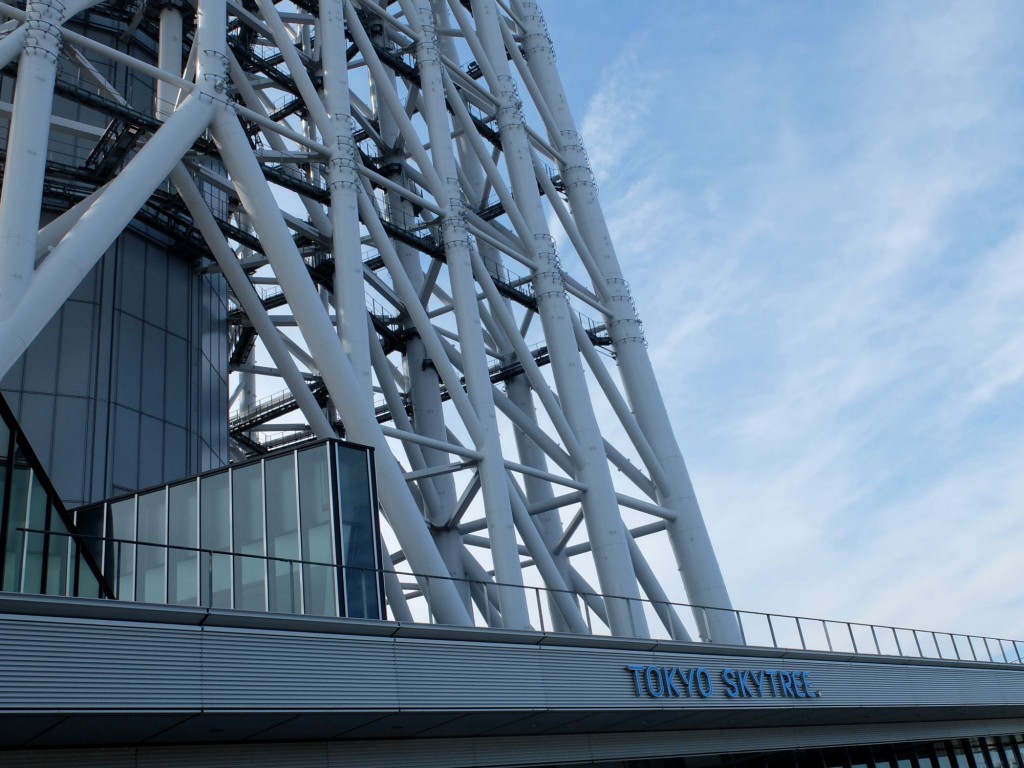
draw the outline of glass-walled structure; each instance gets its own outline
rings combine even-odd
[[[324,440],[227,467],[181,481],[67,511],[6,403],[0,399],[0,591],[100,598],[174,605],[327,616],[381,618],[385,617],[372,449],[339,440]]]
[[[85,548],[98,564],[106,584],[116,600],[329,616],[380,618],[384,616],[375,492],[371,449],[336,440],[325,440],[291,451],[281,452],[150,490],[73,510],[72,519]]]
[[[0,591],[58,595],[75,595],[82,592],[99,597],[111,597],[112,593],[103,583],[98,563],[89,552],[80,551],[73,535],[73,518],[65,508],[4,399],[0,396]]]

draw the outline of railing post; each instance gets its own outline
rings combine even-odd
[[[881,652],[880,647],[877,636],[876,629],[875,625],[870,625],[871,632],[875,646],[877,655],[883,655]]]
[[[807,650],[806,644],[802,630],[801,621],[800,617],[795,617],[802,650]]]
[[[540,588],[534,588],[538,610],[538,614],[541,631],[542,633],[546,632],[543,609],[542,607],[541,592]]]
[[[891,628],[892,630],[898,653],[899,656],[904,656],[896,628]]]
[[[780,646],[778,646],[773,626],[771,614],[765,614],[767,618],[770,634],[772,641],[772,647],[777,648]]]
[[[828,647],[829,652],[833,652],[833,646],[831,642],[830,634],[828,630],[827,621],[822,620],[822,624],[826,639]]]
[[[955,637],[952,633],[948,633],[950,638],[953,645],[954,651],[958,660],[962,660],[958,647],[955,641]]]
[[[852,645],[854,653],[859,653],[859,651],[854,634],[852,630],[852,625],[850,622],[846,622],[851,640]]]
[[[116,557],[115,580],[115,599],[121,599],[120,593],[122,558],[122,543],[119,538],[116,542]]]
[[[996,661],[993,659],[991,649],[989,645],[988,638],[986,637],[982,637],[983,642],[987,653],[989,657],[990,663]]]
[[[212,608],[214,600],[214,579],[213,575],[214,567],[213,554],[212,550],[207,550],[207,557],[208,567],[207,580],[208,584],[207,605],[204,607]]]
[[[738,628],[739,628],[741,638],[741,642],[745,645],[747,644],[745,637],[745,634],[742,622],[741,617],[740,611],[736,610],[738,611],[734,611]]]
[[[914,639],[918,650],[919,658],[924,658],[924,656],[920,643],[917,630],[912,630]]]

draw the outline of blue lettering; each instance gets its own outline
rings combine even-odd
[[[680,690],[676,685],[673,679],[678,672],[678,667],[665,667],[663,670],[664,674],[665,690],[669,697],[682,697],[682,694]]]
[[[744,697],[753,697],[753,693],[747,683],[751,676],[750,670],[742,670],[739,675],[739,683],[741,692]]]
[[[758,696],[763,698],[764,692],[764,683],[765,675],[764,671],[759,671],[755,673],[751,673],[752,680],[756,681],[758,688]]]
[[[804,671],[800,673],[796,673],[801,676],[803,685],[808,697],[812,698],[821,697],[821,692],[817,690],[812,690],[810,686],[809,672]]]
[[[698,667],[696,673],[699,693],[704,698],[709,698],[713,693],[713,687],[711,675],[706,668]]]
[[[725,685],[725,692],[727,697],[732,698],[736,698],[739,694],[736,679],[736,672],[730,668],[726,668],[721,673],[723,681]]]
[[[797,698],[807,698],[807,693],[803,687],[802,672],[792,672],[793,687]]]
[[[644,667],[640,665],[627,665],[626,669],[632,671],[633,673],[636,695],[640,696],[643,693],[640,674]]]
[[[805,670],[794,671],[737,669],[723,668],[717,676],[727,699],[763,697],[810,699],[822,697],[822,692],[813,688],[809,672]],[[624,668],[632,674],[635,695],[640,697],[665,698],[699,697],[707,699],[715,696],[714,680],[710,671],[703,666],[686,668],[675,666],[641,665],[632,664]]]
[[[680,674],[687,688],[686,687],[687,696],[689,697],[693,695],[693,687],[695,680],[694,671],[691,667],[685,670],[680,670]]]
[[[792,675],[789,673],[784,671],[779,673],[781,686],[787,697],[791,698],[795,696],[792,683]]]
[[[646,680],[649,694],[654,697],[663,697],[665,694],[665,684],[661,668],[656,666],[647,666],[645,669]]]

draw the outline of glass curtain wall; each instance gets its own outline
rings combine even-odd
[[[111,596],[112,592],[102,581],[95,549],[88,546],[72,524],[72,517],[64,507],[6,403],[0,397],[0,591],[58,595]]]
[[[380,565],[379,535],[371,450],[332,439],[208,473],[185,481],[73,511],[75,525],[104,540],[104,546],[97,546],[101,567],[117,599],[188,606],[204,606],[251,611],[381,619],[384,615]]]

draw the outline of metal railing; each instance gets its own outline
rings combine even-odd
[[[698,636],[696,628],[716,625],[711,619],[725,615],[737,624],[743,645],[754,648],[1004,664],[1024,665],[1024,641],[996,637],[753,611],[725,609],[681,603],[566,591],[565,595],[578,607],[590,634],[612,637],[605,607],[612,600],[626,605],[629,616],[644,616],[646,632],[636,623],[631,637],[667,641],[685,639],[673,636],[662,621],[668,610],[675,614],[693,638]],[[107,574],[117,595],[125,551],[162,550],[196,554],[198,570],[198,593],[192,603],[174,603],[206,608],[253,608],[234,604],[235,587],[215,585],[215,572],[237,574],[236,562],[265,562],[269,581],[270,568],[286,568],[301,590],[301,574],[310,568],[338,570],[343,582],[386,583],[391,591],[401,588],[413,623],[440,624],[432,611],[430,593],[443,581],[454,585],[472,607],[473,626],[502,628],[499,593],[509,589],[524,591],[532,630],[540,632],[569,632],[553,598],[558,591],[543,587],[425,575],[402,570],[380,570],[316,561],[124,539],[19,528],[21,533],[68,537],[91,549],[113,547],[117,571]],[[386,619],[395,621],[397,612],[387,603]],[[716,643],[714,636],[705,642]]]

